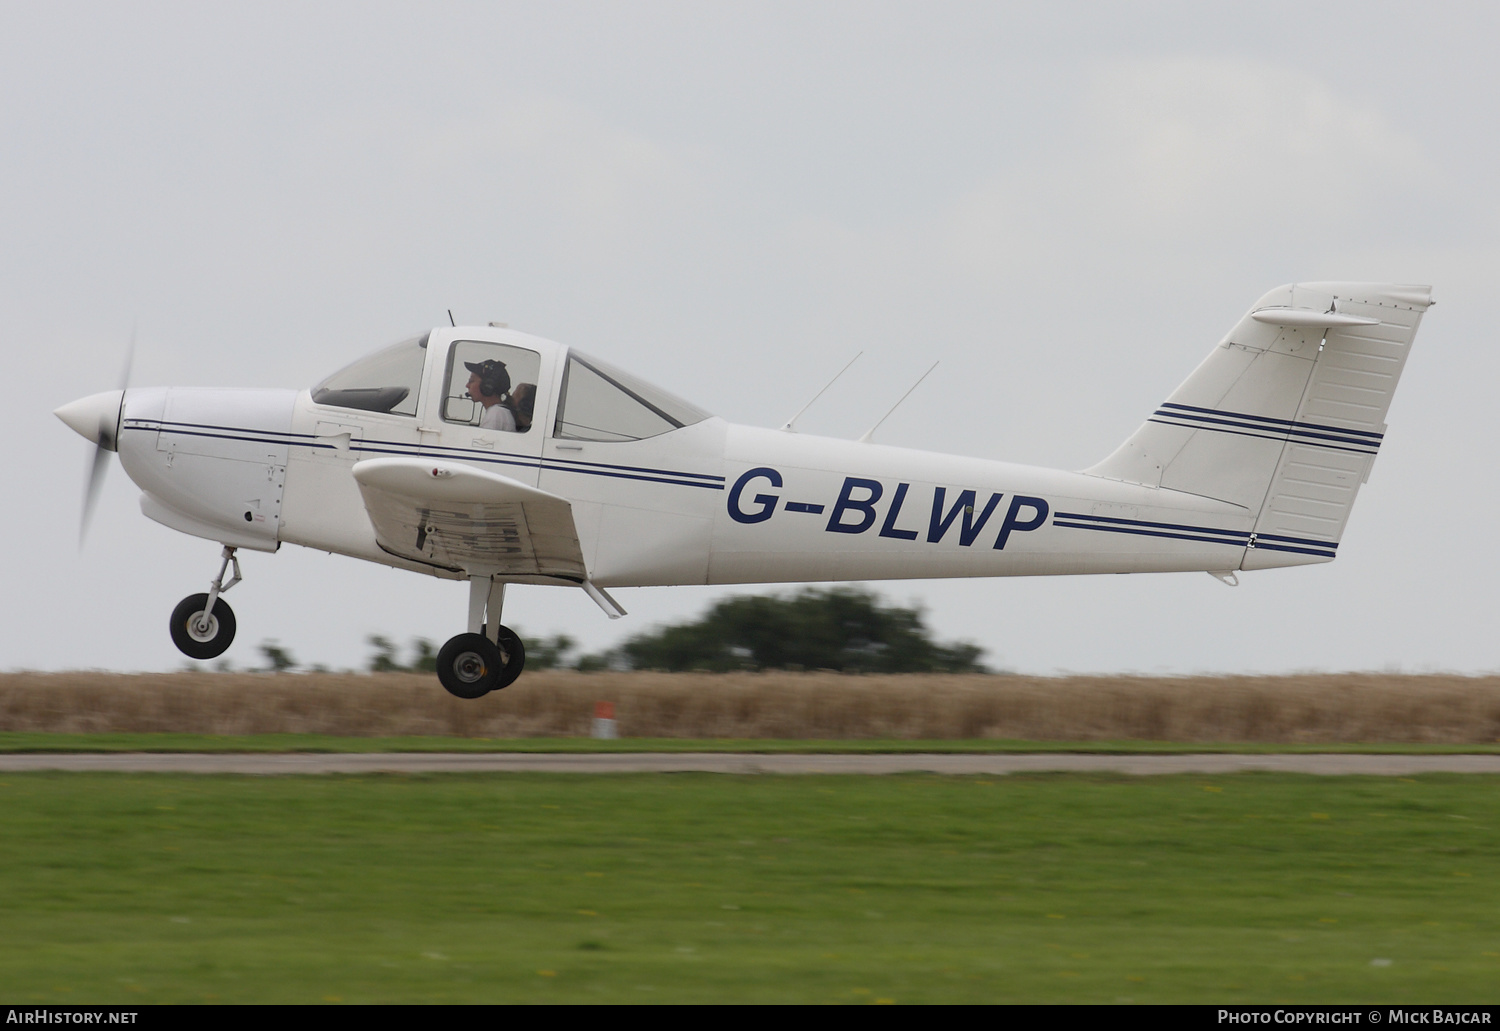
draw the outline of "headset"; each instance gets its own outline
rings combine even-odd
[[[484,395],[492,397],[502,397],[508,392],[511,382],[505,363],[492,359],[479,363],[477,368],[469,363],[465,363],[466,367],[480,376],[480,390]]]

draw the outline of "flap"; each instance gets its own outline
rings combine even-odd
[[[475,575],[551,575],[581,583],[587,576],[568,500],[502,475],[455,462],[416,458],[380,458],[361,461],[353,469],[380,546],[394,555]]]

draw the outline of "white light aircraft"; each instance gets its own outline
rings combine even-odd
[[[95,394],[58,408],[59,419],[97,445],[84,518],[112,450],[142,492],[142,512],[173,529],[221,543],[223,560],[208,592],[186,597],[171,615],[171,638],[185,654],[201,660],[222,654],[235,634],[235,617],[221,595],[240,580],[237,549],[273,552],[286,542],[469,583],[468,626],[438,653],[438,677],[450,693],[472,699],[512,684],[524,666],[524,645],[499,619],[507,583],[581,587],[612,619],[624,615],[607,587],[1203,570],[1233,584],[1238,571],[1330,561],[1384,436],[1386,413],[1421,317],[1432,302],[1428,286],[1305,282],[1263,296],[1176,391],[1112,454],[1086,471],[1067,472],[811,435],[730,424],[647,382],[576,350],[499,326],[438,328],[352,363],[308,391],[134,387]]]

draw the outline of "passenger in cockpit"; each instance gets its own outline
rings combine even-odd
[[[532,424],[536,392],[536,385],[531,383],[521,383],[516,385],[511,394],[510,404],[517,426],[518,432],[527,432]]]
[[[504,363],[491,359],[476,363],[464,362],[465,367],[471,374],[466,387],[467,395],[484,409],[478,425],[482,428],[513,432],[517,430],[516,420],[510,407],[505,403],[510,386],[510,378]]]

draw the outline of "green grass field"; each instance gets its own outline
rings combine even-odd
[[[877,738],[826,739],[708,738],[640,738],[600,740],[584,737],[475,738],[444,736],[367,737],[321,734],[266,734],[220,735],[180,733],[98,733],[0,732],[0,754],[91,753],[378,753],[382,752],[543,753],[673,753],[696,752],[769,754],[1016,754],[1061,752],[1096,754],[1490,754],[1500,752],[1500,744],[1381,742],[1361,743],[1197,742],[1130,740],[1045,741],[994,739],[956,739],[934,740]]]
[[[784,1001],[1495,1002],[1500,989],[1500,782],[1495,777],[1430,775],[1412,779],[1290,776],[739,777],[707,775],[553,776],[194,777],[165,775],[0,774],[0,996],[8,1002]]]

